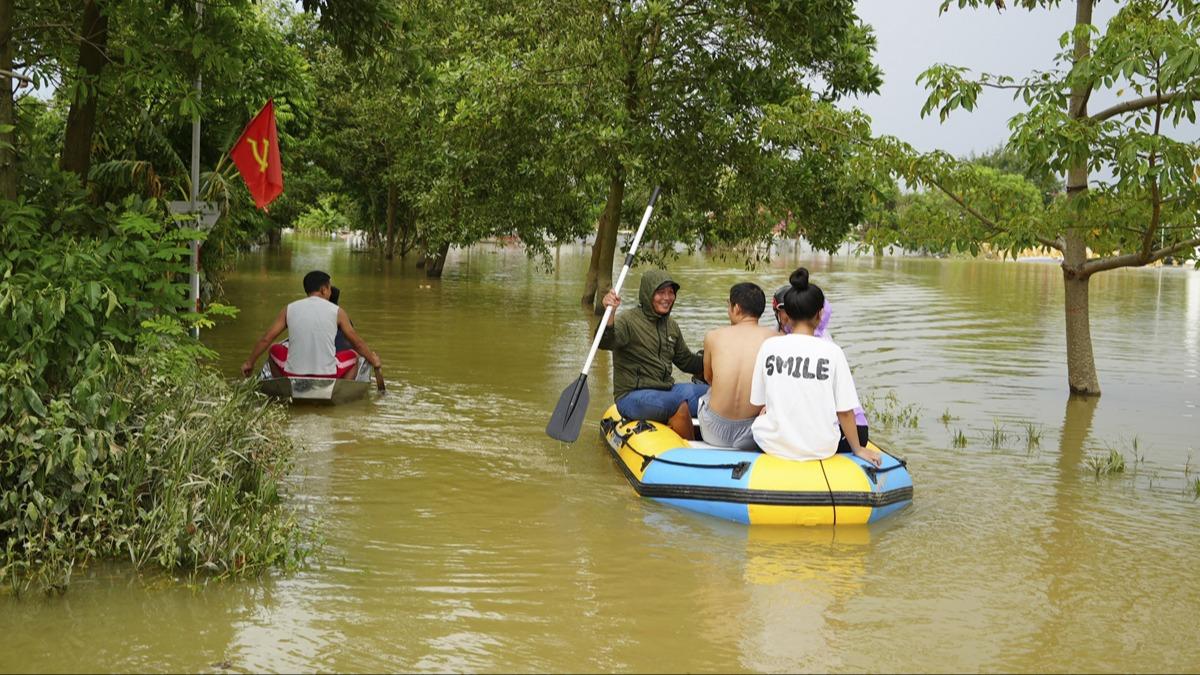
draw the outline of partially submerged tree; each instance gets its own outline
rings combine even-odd
[[[700,236],[734,241],[763,237],[800,202],[784,199],[795,189],[785,184],[805,168],[782,163],[788,156],[783,144],[774,147],[763,135],[764,109],[800,97],[835,101],[846,94],[875,91],[882,75],[871,61],[875,38],[855,14],[851,0],[793,0],[769,3],[738,0],[671,0],[652,2],[603,1],[586,3],[522,2],[526,11],[512,14],[513,33],[533,27],[540,38],[534,42],[496,41],[518,87],[537,94],[555,114],[552,144],[571,150],[562,169],[570,175],[583,177],[597,203],[603,202],[581,301],[591,306],[611,283],[619,223],[636,219],[652,186],[660,183],[664,189],[648,239],[692,242]]]
[[[874,141],[881,160],[912,184],[939,192],[959,209],[953,218],[930,202],[909,214],[889,234],[898,242],[940,249],[977,250],[982,242],[1011,255],[1037,246],[1055,250],[1062,254],[1069,389],[1075,394],[1100,394],[1090,332],[1088,283],[1092,275],[1124,267],[1142,266],[1168,258],[1196,259],[1200,238],[1200,168],[1200,142],[1176,139],[1171,132],[1183,121],[1194,123],[1200,92],[1200,14],[1195,0],[1128,0],[1102,30],[1091,23],[1094,0],[1076,0],[1074,26],[1059,40],[1063,50],[1050,68],[1019,79],[1004,75],[970,75],[962,67],[935,65],[920,77],[931,92],[923,112],[937,111],[943,120],[955,109],[973,110],[984,88],[1012,90],[1028,107],[1010,121],[1009,148],[1031,166],[1066,177],[1064,196],[1041,203],[1034,187],[1019,177],[965,164],[942,153],[918,154],[892,138]],[[1005,8],[1001,0],[945,0],[942,11],[950,5]],[[1029,11],[1060,5],[1059,0],[1018,0],[1015,4]],[[886,230],[875,229],[873,236],[889,236]]]
[[[561,133],[567,124],[562,97],[547,96],[544,88],[532,84],[512,56],[531,50],[543,37],[534,21],[517,21],[516,16],[537,17],[526,1],[474,0],[406,4],[401,14],[402,31],[391,37],[385,48],[367,59],[349,60],[302,26],[297,30],[317,80],[316,132],[298,149],[305,162],[297,175],[303,185],[309,175],[324,174],[333,180],[325,189],[343,192],[358,205],[359,224],[388,259],[418,249],[427,275],[440,276],[451,245],[465,246],[490,237],[517,236],[531,253],[547,253],[547,240],[576,238],[586,233],[588,196],[577,173],[578,158],[570,141]]]

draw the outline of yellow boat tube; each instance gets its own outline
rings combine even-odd
[[[601,420],[601,432],[616,463],[639,495],[669,504],[747,524],[796,525],[832,525],[869,524],[911,505],[913,485],[905,463],[870,443],[884,454],[884,463],[878,468],[852,455],[842,453],[823,461],[795,461],[761,453],[719,448],[685,440],[667,426],[656,422],[622,419],[613,404]]]

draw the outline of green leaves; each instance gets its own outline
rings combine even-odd
[[[215,317],[234,315],[234,308],[214,303],[205,313],[183,312],[185,267],[179,231],[165,228],[155,202],[130,201],[99,213],[111,217],[102,237],[82,238],[52,231],[41,211],[23,203],[0,202],[0,306],[0,348],[9,356],[0,363],[0,541],[0,579],[19,591],[33,586],[58,590],[68,585],[74,565],[96,557],[120,557],[192,571],[207,569],[233,574],[274,564],[292,565],[303,555],[308,540],[277,496],[292,453],[283,431],[284,413],[268,405],[249,386],[231,387],[216,373],[197,364],[216,354],[188,336],[191,325],[211,326]],[[183,537],[189,525],[201,536]]]
[[[917,84],[923,84],[930,93],[920,113],[923,118],[937,107],[940,121],[945,121],[951,112],[958,109],[973,110],[979,95],[985,83],[989,82],[990,78],[986,77],[980,80],[971,80],[966,77],[967,72],[965,68],[942,64],[938,64],[924,71],[917,79]],[[1002,85],[1010,82],[1011,78],[996,78]]]
[[[798,96],[831,101],[849,93],[876,91],[882,75],[872,61],[874,37],[856,17],[850,0],[819,3],[756,3],[722,0],[703,7],[667,0],[649,3],[600,2],[581,6],[544,0],[473,0],[402,6],[401,21],[407,29],[365,62],[350,61],[318,39],[305,44],[320,94],[317,116],[321,131],[303,143],[306,227],[333,216],[317,202],[323,193],[336,192],[354,199],[357,225],[376,233],[382,242],[413,236],[433,250],[446,243],[465,245],[488,237],[516,235],[534,254],[547,251],[547,242],[574,239],[592,232],[614,175],[631,195],[652,182],[669,186],[654,235],[693,244],[699,240],[758,241],[789,212],[847,197],[844,183],[818,181],[818,173],[836,163],[811,156],[797,162],[763,136],[764,109]],[[635,218],[642,205],[623,204],[622,221]],[[844,236],[846,218],[838,217],[837,226]]]
[[[1011,253],[1060,239],[1065,232],[1082,237],[1092,259],[1072,262],[1085,274],[1121,266],[1146,264],[1165,257],[1192,258],[1200,241],[1200,231],[1195,214],[1200,208],[1196,166],[1200,165],[1200,144],[1173,126],[1196,118],[1195,104],[1200,100],[1200,28],[1193,1],[1130,0],[1103,28],[1082,22],[1063,34],[1058,44],[1062,50],[1052,67],[1021,79],[985,74],[970,76],[960,67],[935,64],[918,78],[929,93],[922,115],[937,110],[942,121],[955,109],[972,110],[983,87],[1011,88],[1028,107],[1009,121],[1011,135],[1004,151],[1025,168],[1018,171],[1043,187],[1041,208],[1027,201],[1015,177],[974,172],[956,162],[901,158],[907,153],[884,153],[898,173],[911,183],[930,189],[904,203],[895,229],[881,228],[872,235],[935,250],[976,250],[980,244]],[[1069,173],[1084,180],[1068,196],[1048,189]],[[1002,4],[971,0],[957,0],[958,7]],[[1016,3],[1027,9],[1056,3],[1030,1]],[[1007,207],[996,210],[999,195],[1006,195]],[[1104,108],[1095,102],[1115,99],[1117,103]],[[874,147],[887,147],[881,138]]]

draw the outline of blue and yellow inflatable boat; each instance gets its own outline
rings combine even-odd
[[[878,468],[850,454],[840,454],[823,461],[794,461],[760,453],[711,447],[701,443],[685,441],[668,426],[654,422],[622,419],[613,405],[601,419],[601,431],[616,462],[638,494],[665,503],[747,524],[798,525],[831,525],[864,524],[877,521],[912,504],[913,485],[904,462],[884,452],[884,463]]]

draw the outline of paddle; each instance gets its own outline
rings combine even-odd
[[[377,391],[381,394],[386,394],[386,389],[381,367],[376,367],[373,369],[377,385]]]
[[[573,442],[578,438],[589,402],[589,394],[587,386],[588,371],[597,351],[609,318],[614,309],[607,305],[588,354],[578,379],[563,391],[546,428],[546,432],[550,437],[569,443]],[[638,229],[632,241],[614,289],[618,296],[628,272],[660,191],[660,187],[655,187]]]

